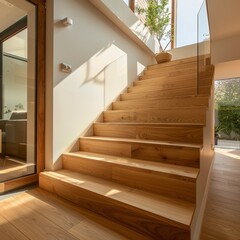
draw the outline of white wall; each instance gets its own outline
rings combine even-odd
[[[215,65],[215,70],[214,79],[217,80],[232,78],[240,77],[240,60],[236,60],[234,61],[230,61],[222,63],[219,63]]]
[[[240,41],[240,33],[239,35],[225,38],[221,39],[213,40],[211,45],[212,59],[213,64],[221,63],[240,59],[240,49],[239,45]]]
[[[240,59],[240,50],[239,46],[240,38],[240,16],[239,12],[240,6],[240,0],[227,0],[223,1],[215,0],[207,0],[209,19],[211,38],[212,60],[214,64]]]
[[[201,43],[199,44],[201,45],[195,44],[194,44],[177,48],[172,49],[169,51],[172,55],[172,60],[177,60],[179,59],[192,57],[197,56],[198,52],[198,46],[200,50],[200,55],[210,54],[210,41],[205,41]]]
[[[87,0],[48,0],[47,3],[47,65],[47,107],[46,166],[47,169],[56,169],[61,167],[61,154],[66,151],[70,150],[72,146],[76,143],[79,137],[112,101],[122,91],[130,84],[134,81],[146,65],[153,64],[154,60],[146,50],[143,50]],[[59,71],[59,65],[62,61],[71,65],[74,71],[70,74]],[[66,27],[62,25],[61,20],[67,16],[72,18],[74,23],[73,26]],[[54,35],[48,34],[54,24]],[[53,51],[53,60],[48,58]],[[51,71],[51,64],[53,67],[53,75]]]

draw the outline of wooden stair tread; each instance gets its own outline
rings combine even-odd
[[[162,99],[164,100],[181,99],[185,99],[195,97],[204,97],[209,98],[209,94],[197,94],[199,95],[191,94],[185,94],[187,95],[183,95],[167,96],[161,96],[157,97],[153,96],[154,97],[147,96],[149,97],[145,100],[156,100],[161,101]],[[136,94],[140,95],[140,93],[132,93],[124,92],[126,93],[122,93],[121,95]],[[138,99],[128,99],[126,100],[120,100],[123,101],[133,101]]]
[[[135,143],[152,144],[163,146],[184,147],[188,147],[190,148],[201,149],[203,145],[199,144],[183,143],[179,142],[172,142],[162,141],[152,140],[140,139],[136,139],[122,138],[106,137],[93,136],[89,137],[81,137],[80,139],[92,140],[103,141],[112,142],[116,142],[120,143],[122,142]]]
[[[113,182],[90,176],[67,170],[60,170],[53,172],[42,172],[41,175],[47,177],[52,178],[65,183],[70,184],[85,190],[101,196],[121,203],[144,212],[147,214],[150,214],[163,221],[174,225],[179,227],[183,229],[189,229],[190,227],[195,208],[195,204],[185,201],[155,194],[136,189],[119,184]]]
[[[114,164],[128,166],[126,167],[138,168],[142,170],[150,172],[154,172],[156,174],[162,175],[173,176],[176,178],[182,179],[194,182],[196,181],[199,171],[199,169],[195,168],[176,165],[164,163],[147,161],[124,157],[120,157],[103,154],[93,153],[89,152],[77,151],[79,152],[66,153],[63,155],[71,156],[88,159],[88,160],[95,161],[105,162]]]
[[[199,99],[209,99],[209,96],[204,94],[205,95],[188,95],[180,96],[166,97],[162,97],[161,99],[153,97],[152,99],[144,99],[147,101],[156,101],[167,100],[171,100],[186,99],[184,100],[190,99],[194,99],[192,98]],[[128,100],[122,100],[125,101],[139,101],[135,99],[130,99]],[[125,92],[124,94],[126,94]]]
[[[171,89],[167,89],[161,90],[157,89],[154,91],[155,90],[150,90],[142,92],[130,92],[122,93],[120,96],[121,100],[122,100],[124,96],[129,96],[133,97],[134,96],[138,98],[157,98],[161,99],[163,98],[167,98],[171,99],[173,97],[181,97],[192,96],[196,96],[196,88],[192,87],[191,88],[187,88]],[[209,96],[210,93],[202,93],[199,95],[205,96]],[[205,87],[204,87],[205,89],[207,88]],[[169,95],[170,93],[170,97]]]
[[[191,89],[196,90],[196,86],[183,87],[177,86],[179,87],[170,88],[172,87],[166,88],[161,88],[154,86],[148,85],[147,87],[141,86],[137,86],[129,87],[127,93],[140,93],[155,92],[159,92],[176,91],[182,91],[193,90]],[[200,89],[206,88],[204,89],[211,89],[212,85],[210,84],[202,86],[199,86]],[[134,88],[141,91],[129,91],[129,89],[134,89]]]
[[[192,62],[196,62],[197,64],[197,57],[195,56],[193,57],[185,58],[181,59],[173,60],[172,61],[159,64],[156,64],[148,65],[147,69],[152,69],[165,67],[170,66],[179,65]]]
[[[10,202],[16,203],[16,201],[22,202],[25,208],[31,209],[43,216],[47,219],[62,227],[64,230],[68,231],[73,234],[71,239],[75,239],[74,236],[77,236],[77,239],[92,240],[96,239],[101,240],[133,240],[137,239],[142,240],[149,240],[149,238],[142,235],[119,224],[113,222],[103,217],[83,208],[77,206],[73,204],[69,201],[52,193],[51,193],[40,188],[35,188],[30,190],[25,193],[21,193],[20,195],[14,196]],[[17,208],[19,205],[13,205]],[[43,226],[39,226],[40,229]],[[59,239],[65,239],[64,237]]]
[[[151,111],[155,112],[154,109],[144,108],[142,109],[128,109],[124,110],[126,109],[122,110],[108,110],[103,112],[127,112],[125,111],[133,112],[137,111],[138,112],[144,111],[153,112]],[[168,110],[172,111],[173,110],[178,110],[179,108],[184,109],[207,109],[207,107],[205,106],[185,106],[181,107],[169,107],[169,109],[163,109],[164,111]]]
[[[149,108],[168,109],[174,107],[182,108],[183,107],[208,106],[209,102],[209,98],[205,96],[206,97],[202,97],[176,98],[171,98],[173,99],[167,98],[155,98],[139,99],[132,99],[120,101],[116,101],[112,103],[112,106],[113,110],[134,109],[134,108],[138,109],[145,108]]]
[[[204,126],[204,124],[202,123],[148,123],[142,122],[144,123],[140,123],[128,122],[130,123],[122,122],[97,122],[93,124],[102,125],[120,125],[118,124],[124,125],[128,125],[145,126],[162,127],[167,126],[165,127],[178,126],[191,126],[195,127]]]

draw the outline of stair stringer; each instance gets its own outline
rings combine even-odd
[[[205,210],[207,199],[209,186],[211,175],[211,170],[213,165],[214,159],[214,83],[213,81],[211,91],[211,95],[209,99],[209,103],[206,116],[206,125],[203,130],[203,148],[200,157],[200,172],[197,181],[197,188],[196,209],[193,218],[191,226],[191,240],[199,240],[200,238],[201,229]]]

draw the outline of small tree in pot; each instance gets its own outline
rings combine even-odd
[[[149,0],[146,8],[141,8],[137,7],[137,10],[139,14],[144,14],[145,16],[145,26],[149,28],[151,34],[154,34],[159,44],[159,52],[160,53],[156,54],[156,59],[158,63],[169,61],[171,60],[172,56],[170,53],[166,52],[166,50],[173,38],[173,28],[171,24],[171,18],[168,5],[169,1],[170,0]],[[164,47],[163,45],[162,45],[162,41],[167,41]]]

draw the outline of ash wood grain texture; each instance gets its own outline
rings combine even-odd
[[[65,170],[61,170],[56,172],[45,172],[40,175],[40,186],[63,197],[72,201],[76,204],[78,204],[107,218],[129,227],[149,236],[153,239],[176,239],[176,235],[180,239],[190,239],[189,232],[189,228],[194,210],[194,204],[187,202],[152,194],[134,189],[129,189],[128,187],[116,184],[108,181],[95,178]],[[144,225],[144,228],[140,227]]]
[[[142,99],[133,100],[117,101],[112,103],[113,110],[125,110],[130,109],[134,110],[135,109],[152,108],[159,109],[164,109],[186,107],[194,107],[203,106],[207,107],[208,105],[208,97],[200,97],[191,96],[187,97],[177,97],[170,99],[160,99],[156,98]]]
[[[159,64],[155,64],[147,66],[148,71],[149,70],[158,69],[163,69],[167,67],[181,66],[185,64],[192,63],[194,63],[196,67],[197,61],[197,57],[189,57],[191,58],[187,58],[171,61],[172,62],[167,62]]]
[[[19,201],[12,197],[3,201],[5,203],[1,205],[1,211],[0,215],[3,217],[26,236],[30,239],[61,239],[72,240],[77,239],[70,234],[59,227],[54,223],[50,221],[30,208],[29,208],[23,203]]]
[[[223,240],[227,239],[236,240],[240,240],[240,232],[239,228],[240,222],[240,179],[239,175],[240,167],[240,150],[228,149],[218,149],[217,147],[215,154],[215,158],[207,203],[202,229],[201,240],[209,240],[214,239]]]
[[[147,124],[139,123],[140,124],[134,123],[135,124],[127,123],[94,123],[93,128],[94,136],[111,137],[140,139],[153,140],[165,141],[170,142],[180,142],[202,144],[203,138],[203,126],[199,125],[175,124],[158,124],[145,123]]]
[[[126,122],[145,123],[143,122],[150,123],[199,123],[206,124],[206,107],[186,107],[182,108],[158,109],[160,110],[154,109],[143,109],[127,110],[123,110],[105,111],[103,114],[103,122]]]
[[[4,218],[1,215],[0,217],[0,232],[1,240],[28,240],[28,238],[20,231],[16,228],[9,222]]]
[[[4,209],[4,218],[0,213],[0,229],[1,239],[6,240],[48,239],[72,239],[89,240],[96,239],[107,240],[111,239],[116,240],[126,240],[133,239],[146,240],[150,239],[117,224],[115,224],[97,215],[80,208],[65,200],[41,189],[37,188],[15,196],[6,200],[0,202],[1,209]],[[37,229],[35,230],[37,223],[41,223],[43,228],[46,229],[46,225],[50,223],[50,226],[54,226],[51,231],[42,233],[42,229],[39,234],[36,231],[42,226],[37,226]],[[19,214],[14,217],[12,212],[15,208]],[[31,216],[34,221],[29,226],[29,219]],[[21,208],[23,205],[23,211],[20,211],[16,208]],[[24,226],[24,233],[20,230]],[[9,209],[10,206],[14,209]]]
[[[186,91],[190,91],[191,89],[195,89],[196,82],[195,81],[195,85],[193,81],[190,81],[183,84],[181,88],[181,84],[177,83],[177,82],[169,84],[157,86],[151,85],[147,85],[146,87],[142,86],[139,86],[129,87],[127,93],[138,93],[147,92],[162,91],[160,92],[171,91],[169,92],[174,93],[181,94],[179,93],[186,94]],[[200,85],[199,88],[201,92],[201,94],[206,93],[206,94],[210,91],[208,91],[211,87],[211,85],[209,84],[207,85]]]
[[[149,78],[145,79],[139,80],[133,82],[133,86],[146,86],[150,85],[161,86],[170,86],[174,84],[174,83],[181,87],[185,87],[190,86],[185,84],[191,84],[195,83],[196,85],[196,75],[192,74],[168,77],[160,74],[156,74],[156,76],[151,76],[151,77],[147,75],[147,76],[143,75]],[[208,73],[204,73],[201,77],[201,83],[204,85],[210,85],[211,83],[212,77],[211,79],[212,73],[210,72]]]
[[[84,234],[84,238],[81,236],[80,240],[85,239],[83,240],[92,240],[92,232],[94,233],[102,232],[103,227],[107,237],[103,240],[109,240],[109,234],[116,236],[111,238],[114,240],[137,240],[135,239],[144,240],[150,240],[150,238],[146,236],[141,235],[134,231],[121,225],[115,223],[104,218],[99,215],[95,214],[80,207],[56,195],[38,188],[33,191],[27,192],[36,198],[41,200],[45,202],[51,206],[53,206],[58,209],[66,211],[68,217],[69,213],[69,218],[73,217],[75,218],[76,216],[81,219],[90,223],[91,229],[92,231],[87,232],[91,234]],[[82,230],[82,226],[86,226],[89,230],[89,227],[84,224],[79,227],[78,225],[75,225],[69,230],[74,236],[78,237]],[[75,235],[77,229],[78,233]],[[116,235],[118,232],[119,236]]]
[[[150,91],[135,93],[124,93],[120,95],[120,100],[122,101],[126,100],[143,99],[148,99],[153,98],[157,99],[179,97],[196,96],[196,88],[194,87],[191,88],[175,89],[160,90],[154,91]],[[200,88],[201,92],[201,94],[199,95],[209,96],[210,92],[209,88],[203,86],[203,87]]]
[[[175,75],[172,73],[171,72],[161,73],[161,71],[155,73],[155,72],[151,74],[151,78],[150,75],[142,75],[144,76],[140,77],[140,80],[134,81],[134,86],[145,85],[145,86],[154,84],[158,84],[161,85],[169,83],[169,84],[175,82],[185,84],[183,83],[187,81],[192,82],[196,78],[196,74],[195,70],[193,73],[185,72],[187,73],[179,75]],[[148,77],[146,78],[143,77]]]
[[[156,70],[152,72],[153,76],[155,73],[158,73],[158,76],[165,77],[173,77],[181,75],[186,75],[195,73],[195,75],[197,71],[197,67],[195,66],[193,67],[187,67],[175,70],[176,71],[172,70],[171,71],[167,70],[163,71],[164,70]],[[141,76],[139,76],[139,80],[143,80],[152,79],[151,72],[148,73],[148,74],[144,74]],[[143,82],[141,81],[135,81],[135,83],[139,82]],[[145,72],[147,73],[149,71],[147,70],[145,70]]]
[[[87,173],[94,174],[98,174],[96,170],[94,173],[91,173],[91,169],[86,166],[86,170],[83,165],[75,159],[82,161],[89,159],[89,163],[94,162],[94,164],[101,163],[107,163],[118,166],[124,166],[128,168],[136,169],[137,171],[150,172],[154,173],[160,176],[170,177],[173,178],[192,182],[196,182],[197,177],[199,172],[199,168],[194,168],[183,166],[168,164],[161,163],[157,162],[151,162],[137,159],[127,158],[125,157],[123,158],[110,155],[99,154],[88,152],[78,151],[80,152],[68,153],[63,154],[63,161],[64,169],[80,171]],[[111,177],[111,173],[106,173],[102,171],[105,168],[101,168],[99,173],[99,177],[107,178]]]
[[[169,80],[173,79],[177,81],[180,80],[184,81],[184,78],[189,78],[189,76],[195,77],[196,79],[197,75],[197,67],[196,63],[192,63],[188,64],[180,65],[166,67],[164,68],[159,68],[151,70],[145,70],[143,75],[139,77],[140,82],[148,82],[146,81],[141,81],[144,80],[150,80],[153,78],[161,78],[166,80],[166,76]],[[209,77],[214,70],[214,66],[212,65],[207,65],[204,70],[199,73],[201,77]],[[179,79],[177,79],[177,76],[179,76]]]
[[[85,137],[80,139],[80,150],[82,151],[98,153],[103,154],[108,154],[116,156],[132,158],[159,162],[176,164],[179,165],[183,165],[191,167],[199,167],[199,160],[201,148],[201,145],[187,144],[170,143],[164,142],[154,141],[127,139],[121,139],[93,137]]]
[[[129,93],[121,94],[119,102],[113,103],[113,110],[103,112],[103,122],[93,124],[93,137],[81,137],[79,143],[79,152],[63,154],[63,170],[40,173],[40,186],[48,191],[56,194],[115,223],[120,224],[144,235],[151,239],[162,240],[189,240],[194,232],[196,214],[199,203],[196,199],[200,173],[200,159],[204,153],[203,128],[206,123],[206,112],[209,111],[208,104],[211,87],[211,69],[203,75],[204,79],[200,88],[200,95],[196,97],[196,58],[190,58],[159,65],[151,66],[145,71],[145,75],[129,89]],[[90,228],[98,226],[100,239],[101,235],[101,228],[98,224],[87,221],[83,221],[72,228],[71,232],[74,236],[83,237],[79,230],[87,233]],[[98,234],[93,231],[89,236],[94,239]]]
[[[128,86],[127,92],[131,93],[132,92],[140,92],[158,90],[176,89],[183,88],[183,87],[188,88],[194,87],[195,85],[194,77],[190,79],[185,79],[187,80],[183,82],[179,81],[174,81],[166,83],[152,82],[148,84],[136,85],[129,87]]]
[[[63,154],[63,168],[68,170],[75,171],[113,181],[132,187],[173,197],[188,200],[195,203],[196,197],[196,179],[198,175],[198,169],[179,166],[174,167],[168,164],[165,164],[127,158],[122,158],[106,155],[81,152]]]

